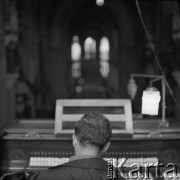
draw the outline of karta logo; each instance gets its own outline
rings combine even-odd
[[[177,166],[173,163],[167,163],[166,165],[162,163],[161,164],[159,159],[158,158],[156,163],[145,163],[143,166],[138,163],[132,163],[128,168],[126,165],[128,158],[108,158],[107,161],[108,168],[107,177],[112,179],[116,179],[120,176],[121,176],[126,179],[149,179],[154,178],[161,179],[165,178],[166,180],[177,179],[179,178],[178,173]]]

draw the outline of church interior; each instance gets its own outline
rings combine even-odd
[[[166,162],[172,161],[180,167],[180,38],[180,1],[160,0],[144,1],[130,0],[106,0],[102,1],[94,0],[0,0],[0,138],[0,168],[0,173],[21,171],[29,161],[31,155],[35,156],[42,155],[48,156],[48,151],[53,158],[57,154],[66,158],[73,152],[70,146],[71,141],[69,137],[53,137],[53,129],[58,100],[66,99],[75,104],[89,106],[85,101],[92,100],[96,109],[100,109],[97,101],[101,102],[105,99],[109,102],[124,100],[130,101],[132,110],[132,121],[134,134],[130,137],[119,137],[114,140],[108,156],[128,156],[132,158],[149,157],[155,158],[160,156]],[[149,86],[149,77],[157,76],[158,80],[152,84],[160,91],[161,98],[157,115],[141,115],[142,92]],[[168,122],[167,127],[160,128],[156,125],[164,115]],[[136,83],[128,88],[133,73]],[[32,167],[28,164],[29,171],[36,168],[31,161]],[[39,142],[44,147],[44,151],[37,147]],[[54,152],[55,146],[59,143],[58,152]],[[111,114],[111,108],[104,108]],[[124,143],[124,148],[119,146],[119,143]],[[71,111],[80,111],[77,107]],[[52,143],[52,147],[48,147],[48,143]],[[160,80],[163,75],[162,84]],[[136,91],[136,95],[132,94]]]

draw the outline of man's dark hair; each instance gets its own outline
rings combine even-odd
[[[96,146],[101,150],[111,138],[112,132],[111,126],[109,121],[104,115],[97,113],[86,113],[75,125],[75,134],[77,137],[80,143],[80,144],[85,145],[87,144]]]

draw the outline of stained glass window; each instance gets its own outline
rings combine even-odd
[[[97,58],[96,51],[96,40],[91,37],[90,36],[85,39],[84,44],[84,53],[82,54],[80,41],[78,36],[76,34],[73,38],[71,48],[71,56],[72,66],[71,64],[72,76],[74,78],[80,78],[81,76],[81,64],[82,58],[83,56],[85,60],[90,60],[95,59]],[[105,78],[108,77],[110,69],[109,66],[110,66],[109,62],[109,58],[110,46],[108,38],[105,36],[103,36],[100,41],[99,44],[99,70],[101,74],[101,76]]]
[[[79,40],[79,38],[76,34],[73,38],[73,39],[71,47],[71,52],[72,68],[72,77],[77,78],[81,77],[81,60],[80,62],[81,58],[81,48]]]
[[[71,56],[72,60],[76,61],[80,60],[81,56],[81,46],[80,45],[78,36],[74,36],[73,38],[73,42],[71,48]]]
[[[108,38],[104,36],[104,37],[101,38],[100,43],[99,54],[100,52],[100,72],[102,76],[103,77],[107,77],[109,73],[109,53],[110,49],[109,42]]]
[[[85,56],[84,56],[86,60],[95,59],[96,57],[96,41],[91,37],[87,37],[84,43],[84,46]]]

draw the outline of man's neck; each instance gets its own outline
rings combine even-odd
[[[101,154],[97,148],[95,147],[86,147],[88,148],[85,147],[83,148],[79,148],[75,153],[75,155],[80,156],[78,155],[87,156],[92,156],[97,157],[101,155]]]

